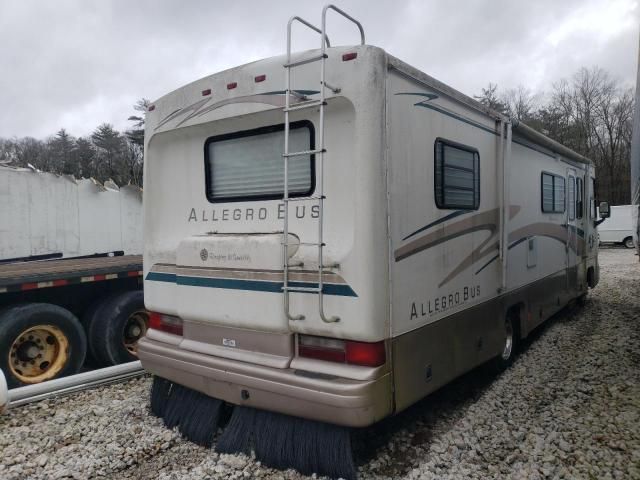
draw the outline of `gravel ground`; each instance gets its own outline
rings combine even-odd
[[[354,445],[361,478],[453,479],[482,478],[537,479],[547,478],[640,479],[640,266],[630,250],[610,249],[601,251],[601,282],[583,308],[563,311],[527,341],[519,358],[509,370],[496,378],[482,369],[469,373],[398,416],[355,434]],[[238,478],[302,479],[295,471],[273,471],[244,455],[221,455],[182,440],[177,433],[166,430],[160,421],[148,414],[147,401],[150,379],[142,378],[12,410],[0,420],[0,479],[112,478],[171,479]]]

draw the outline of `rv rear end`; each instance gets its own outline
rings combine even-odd
[[[384,158],[386,54],[378,48],[363,46],[327,49],[324,118],[320,118],[320,107],[306,108],[304,103],[320,98],[319,63],[301,65],[292,73],[288,171],[288,209],[284,202],[285,84],[285,56],[259,61],[204,78],[155,101],[147,116],[146,130],[144,207],[145,231],[144,270],[146,307],[153,313],[150,330],[138,349],[144,367],[158,376],[226,402],[346,426],[367,426],[392,413],[392,386],[390,369],[387,207]],[[320,52],[302,52],[292,60],[312,57]],[[323,142],[325,153],[292,155],[319,150]],[[322,251],[322,276],[318,272],[320,247]]]

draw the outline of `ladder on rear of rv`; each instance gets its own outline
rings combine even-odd
[[[283,198],[284,206],[283,249],[283,269],[284,277],[283,286],[284,306],[285,314],[289,320],[304,320],[304,314],[292,315],[290,311],[290,293],[317,293],[320,318],[327,323],[339,322],[339,317],[333,316],[327,317],[324,312],[323,285],[324,266],[323,259],[323,249],[325,245],[323,237],[324,177],[325,142],[324,133],[324,124],[326,100],[325,87],[337,94],[340,90],[327,84],[325,80],[325,61],[327,57],[326,49],[330,47],[330,43],[326,33],[326,15],[328,10],[333,10],[356,24],[360,32],[361,44],[365,43],[364,31],[362,25],[352,17],[330,3],[323,8],[322,15],[321,30],[298,16],[291,17],[287,26],[287,60],[284,66],[286,70],[285,102],[284,113],[284,187]],[[289,240],[289,205],[291,201],[316,200],[318,207],[318,237],[317,242],[301,242],[295,244],[302,246],[316,246],[318,250],[318,287],[290,287],[289,274],[290,267],[288,251],[291,244]],[[314,149],[294,152],[289,152],[290,123],[289,113],[293,111],[319,107],[318,143]],[[319,171],[316,192],[316,196],[290,198],[288,169],[290,157],[315,155]],[[320,54],[292,62],[291,57],[291,31],[292,25],[296,20],[321,35],[321,43]],[[320,62],[320,98],[316,100],[308,100],[306,96],[300,94],[291,88],[291,72],[293,68],[314,62]],[[299,101],[291,106],[291,97],[295,97]]]

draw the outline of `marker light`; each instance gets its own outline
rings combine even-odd
[[[228,90],[235,89],[237,86],[237,82],[233,82],[228,84],[227,83],[227,88]]]
[[[183,321],[181,318],[174,316],[162,314],[155,312],[149,312],[149,328],[158,330],[176,335],[183,336]]]
[[[256,76],[254,79],[256,84],[264,81],[266,80],[266,75],[263,74],[263,75]]]
[[[211,94],[211,89],[206,89],[202,91],[202,96],[207,96]]]
[[[384,364],[386,360],[385,346],[383,341],[373,343],[352,341],[304,335],[299,335],[298,353],[300,357],[312,358],[331,362],[373,367],[376,367]]]
[[[357,58],[357,52],[350,52],[352,53],[347,53],[342,55],[342,60],[345,61],[349,61]]]
[[[155,110],[155,105],[151,105],[148,107],[148,111],[152,111]]]

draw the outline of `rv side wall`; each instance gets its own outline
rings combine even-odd
[[[582,189],[589,178],[584,165],[561,160],[558,155],[523,139],[514,137],[508,167],[508,202],[509,206],[506,291],[502,291],[502,265],[499,257],[500,227],[500,138],[496,122],[488,116],[464,106],[442,92],[427,86],[391,68],[388,80],[390,202],[393,357],[397,409],[402,409],[462,373],[499,354],[504,346],[504,321],[507,309],[516,308],[520,319],[519,329],[522,336],[586,290],[587,265],[595,266],[595,245],[589,243],[589,212],[583,200],[582,217],[578,218],[576,195],[578,178]]]

